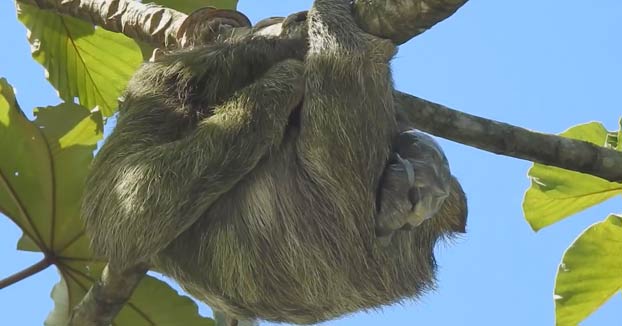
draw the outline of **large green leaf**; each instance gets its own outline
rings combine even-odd
[[[526,192],[523,203],[523,209],[526,219],[535,231],[559,221],[564,218],[622,193],[622,184],[605,180],[597,177],[581,173],[535,163],[528,173],[531,180],[531,186]],[[604,147],[608,137],[608,132],[600,123],[592,122],[573,127],[560,135],[565,137],[587,141]]]
[[[568,249],[565,254],[558,270],[555,288],[556,319],[558,326],[575,325],[587,317],[617,292],[622,289],[622,216],[610,215],[607,219],[588,228]]]
[[[16,101],[13,90],[4,78],[0,78],[0,151],[2,159],[0,159],[0,211],[14,221],[28,238],[35,242],[39,249],[47,249],[51,241],[51,235],[49,231],[52,214],[50,209],[53,205],[53,168],[50,156],[50,150],[40,129],[29,121],[20,109]],[[37,221],[48,221],[41,225]]]
[[[68,102],[73,102],[76,97],[82,105],[90,109],[98,107],[106,117],[112,115],[117,106],[117,99],[130,77],[142,61],[142,57],[139,49],[135,42],[121,34],[107,31],[72,17],[58,15],[48,11],[38,9],[18,2],[17,5],[19,18],[28,30],[28,38],[31,44],[33,58],[46,68],[46,76],[50,82],[58,91],[61,98]]]
[[[27,119],[17,105],[13,90],[5,79],[0,79],[0,192],[0,211],[11,219],[23,230],[24,234],[18,245],[21,250],[42,251],[55,263],[61,274],[61,282],[54,287],[52,294],[55,304],[54,310],[48,317],[45,325],[65,325],[71,308],[79,302],[93,282],[98,278],[105,264],[93,257],[79,217],[79,207],[81,192],[96,143],[102,136],[102,118],[99,112],[92,113],[77,104],[66,103],[53,107],[35,109],[36,120],[32,122]],[[163,282],[147,277],[142,281],[127,305],[123,309],[115,321],[116,325],[193,325],[212,326],[213,320],[198,316],[196,304],[189,298],[180,296]]]
[[[154,2],[161,5],[165,7],[171,8],[188,14],[200,8],[209,6],[222,9],[236,9],[238,0],[156,0],[152,2]]]
[[[35,110],[36,119],[34,123],[27,120],[15,102],[13,91],[3,78],[0,82],[2,101],[0,107],[0,150],[6,159],[0,160],[0,210],[17,224],[25,233],[18,246],[22,250],[53,252],[61,256],[65,251],[73,248],[73,244],[82,240],[83,235],[78,208],[82,186],[97,142],[102,136],[102,119],[98,112],[92,113],[77,104],[67,103],[52,107],[42,108]],[[91,258],[87,245],[82,252],[70,252],[74,258]]]
[[[79,215],[79,205],[82,188],[96,144],[103,136],[101,113],[97,112],[92,113],[77,104],[64,103],[55,107],[39,108],[34,111],[36,118],[34,124],[39,127],[47,141],[52,168],[51,191],[54,200],[51,206],[45,208],[50,214],[50,218],[33,218],[35,225],[42,233],[51,235],[46,241],[46,247],[60,256],[65,255],[74,258],[87,258],[91,256],[86,245],[82,246],[84,250],[79,252],[69,250],[76,248],[73,244],[77,242],[86,244]],[[22,249],[28,249],[20,243],[18,247]]]
[[[66,103],[53,107],[35,109],[36,120],[32,122],[27,119],[17,105],[12,89],[4,79],[0,79],[1,100],[0,111],[0,148],[4,158],[0,161],[0,210],[17,224],[25,234],[17,245],[20,250],[39,251],[54,255],[61,260],[66,257],[73,259],[92,259],[79,217],[79,205],[82,188],[96,144],[102,137],[102,118],[99,112],[92,113],[83,107],[72,103]]]

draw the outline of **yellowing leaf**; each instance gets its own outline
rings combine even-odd
[[[526,219],[535,231],[559,221],[564,218],[622,193],[622,184],[609,181],[589,175],[535,163],[528,173],[532,181],[531,186],[526,192],[523,202],[523,209]],[[593,122],[573,127],[560,135],[565,137],[587,141],[604,147],[609,132],[599,123]]]
[[[576,325],[588,316],[622,288],[622,216],[611,215],[604,221],[591,226],[582,234],[575,241],[567,250],[558,270],[555,288],[556,321],[558,326]]]
[[[72,102],[76,96],[81,104],[90,110],[98,106],[106,118],[113,114],[117,106],[117,99],[133,73],[142,61],[142,56],[138,47],[134,41],[121,34],[107,31],[75,18],[57,15],[52,12],[39,9],[17,2],[19,20],[28,28],[28,38],[31,44],[33,58],[45,67],[48,80],[59,91],[59,96],[67,102]]]

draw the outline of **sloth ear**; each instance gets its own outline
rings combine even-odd
[[[228,32],[232,33],[234,29],[250,29],[251,23],[249,19],[242,13],[234,10],[218,9],[211,7],[204,7],[192,12],[183,22],[180,26],[177,32],[177,36],[178,44],[181,48],[191,46],[210,43],[223,33]]]

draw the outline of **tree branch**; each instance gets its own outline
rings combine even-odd
[[[35,274],[44,270],[48,267],[52,265],[52,260],[45,256],[43,259],[36,263],[4,279],[0,280],[0,289],[2,289],[18,282]]]
[[[129,299],[132,293],[140,281],[144,276],[149,268],[145,265],[139,265],[124,271],[117,270],[109,265],[107,265],[101,275],[101,279],[90,288],[88,292],[78,305],[74,309],[68,326],[109,326],[118,313]]]
[[[571,139],[555,135],[539,133],[504,123],[475,116],[454,110],[446,107],[396,90],[394,93],[397,104],[416,128],[434,135],[494,153],[593,175],[611,181],[622,182],[622,152],[592,144],[588,142]]]
[[[17,0],[17,2],[26,4],[65,15],[81,19],[114,32],[122,33],[133,39],[138,40],[156,47],[164,47],[168,48],[176,43],[177,32],[186,15],[178,11],[153,4],[145,4],[132,0]],[[426,31],[436,24],[454,14],[468,0],[384,0],[380,1],[354,0],[354,15],[360,25],[368,32],[382,37],[389,38],[400,44]]]
[[[421,34],[440,22],[452,15],[468,1],[466,0],[388,0],[382,1],[354,0],[354,15],[359,25],[367,32],[381,37],[391,39],[397,44],[402,44],[417,35]]]
[[[17,3],[27,4],[38,8],[55,12],[59,14],[81,19],[92,24],[114,32],[122,33],[131,38],[158,47],[170,47],[176,43],[177,30],[187,15],[178,11],[166,8],[150,3],[146,4],[132,0],[18,0]]]

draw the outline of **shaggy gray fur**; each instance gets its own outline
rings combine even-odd
[[[139,262],[150,262],[156,269],[178,281],[185,290],[214,308],[241,319],[254,318],[302,324],[314,323],[359,310],[377,307],[420,295],[433,285],[435,266],[433,251],[436,240],[464,230],[467,202],[458,182],[450,177],[450,191],[438,214],[408,231],[394,230],[388,243],[381,245],[376,236],[376,216],[384,205],[412,214],[413,206],[409,192],[413,187],[404,169],[392,169],[401,176],[383,176],[391,154],[393,141],[402,129],[397,124],[389,62],[395,51],[393,43],[364,33],[353,21],[348,0],[316,0],[308,16],[308,48],[299,40],[248,35],[240,39],[229,38],[204,46],[171,54],[156,62],[145,64],[129,82],[116,127],[97,156],[87,183],[82,210],[94,251],[121,269]],[[383,191],[383,180],[392,180]]]

